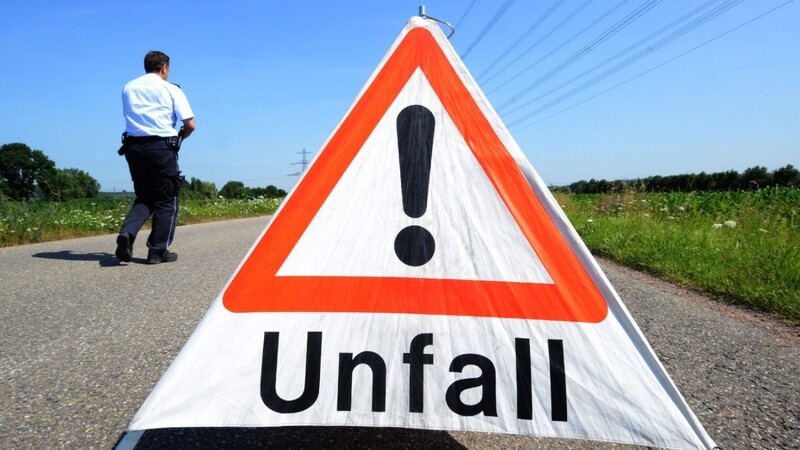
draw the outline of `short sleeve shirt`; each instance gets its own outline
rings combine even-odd
[[[131,136],[159,136],[166,137],[178,135],[177,127],[179,123],[194,116],[186,96],[178,86],[164,80],[155,73],[148,73],[131,81],[124,86],[122,94],[123,112],[125,117],[127,134]]]

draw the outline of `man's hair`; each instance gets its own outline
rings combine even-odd
[[[144,66],[146,73],[152,73],[160,71],[163,66],[169,66],[169,57],[161,51],[150,51],[145,55],[144,62]]]

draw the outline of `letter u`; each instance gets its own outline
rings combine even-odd
[[[276,390],[279,332],[265,332],[264,338],[260,390],[262,400],[269,409],[279,413],[297,413],[305,410],[314,404],[319,395],[321,360],[321,352],[322,332],[308,332],[307,345],[304,389],[301,395],[293,400],[285,400],[278,395]]]

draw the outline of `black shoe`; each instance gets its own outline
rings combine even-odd
[[[147,260],[147,264],[158,264],[164,262],[173,262],[177,261],[178,257],[177,253],[166,251],[163,256],[150,256]]]
[[[133,239],[129,233],[124,232],[119,234],[116,241],[117,243],[117,247],[115,253],[116,257],[121,261],[126,262],[130,262],[132,259],[132,251]]]

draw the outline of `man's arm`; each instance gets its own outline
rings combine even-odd
[[[192,118],[186,119],[183,120],[183,139],[185,139],[189,137],[193,132],[196,128],[195,121],[193,117]]]

